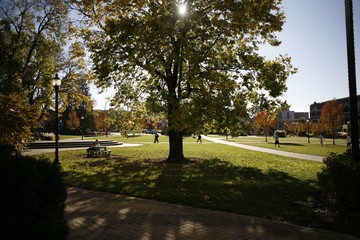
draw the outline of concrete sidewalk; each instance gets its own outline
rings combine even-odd
[[[21,151],[21,155],[25,156],[29,155],[42,154],[50,153],[54,153],[56,151],[53,149],[48,149],[44,148],[46,149],[25,149]],[[142,144],[138,144],[126,143],[121,145],[107,146],[107,148],[116,148],[131,147],[135,147],[142,146]],[[86,150],[89,147],[78,147],[76,148],[58,148],[59,152],[65,151],[78,150],[82,150],[80,149]],[[83,151],[85,152],[87,151]]]
[[[191,240],[195,239],[214,240],[256,239],[269,239],[324,240],[350,240],[358,238],[350,236],[318,229],[307,228],[270,220],[224,212],[201,209],[137,198],[75,188],[69,188],[66,204],[66,216],[70,227],[69,240],[95,239],[100,240],[141,240],[169,240],[182,239]]]
[[[256,151],[273,154],[283,156],[295,158],[300,159],[315,161],[322,162],[324,157],[306,154],[295,153],[272,149],[264,148],[253,146],[238,143],[232,142],[230,142],[216,138],[209,137],[207,136],[203,136],[203,139],[214,142],[231,146],[238,147],[254,151]]]

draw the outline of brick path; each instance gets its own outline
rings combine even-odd
[[[121,239],[132,240],[147,240],[152,239],[156,240],[195,239],[217,240],[238,239],[276,239],[337,240],[358,239],[353,237],[349,236],[317,229],[306,228],[270,220],[224,212],[200,209],[173,204],[142,199],[100,192],[85,190],[74,188],[69,188],[66,206],[66,216],[68,220],[70,229],[69,236],[69,240],[91,239],[102,240],[117,240]]]

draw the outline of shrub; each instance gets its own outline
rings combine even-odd
[[[325,166],[322,169],[317,175],[320,188],[320,201],[327,209],[336,214],[342,219],[349,221],[360,221],[360,169],[360,164],[351,160],[351,151],[349,150],[342,154],[338,154],[332,153],[324,159]]]
[[[64,215],[64,211],[66,196],[66,189],[62,181],[61,172],[59,168],[51,164],[49,160],[44,158],[38,160],[31,157],[17,156],[9,156],[0,156],[0,184],[2,195],[0,202],[1,210],[0,234],[3,236],[11,236],[12,239],[66,239],[67,229],[67,223]]]
[[[13,145],[7,144],[0,142],[0,161],[2,157],[3,158],[6,158],[13,154],[14,155],[17,151],[16,152],[16,147]]]

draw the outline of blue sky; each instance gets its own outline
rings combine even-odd
[[[347,66],[345,16],[344,0],[283,0],[283,7],[287,20],[283,27],[283,31],[277,34],[282,43],[279,47],[274,48],[264,47],[259,50],[261,54],[273,59],[280,54],[287,54],[292,57],[292,64],[299,69],[297,74],[290,76],[287,83],[288,91],[281,97],[291,105],[290,110],[302,112],[308,112],[311,104],[315,102],[320,102],[333,99],[346,97],[349,95]],[[356,64],[357,91],[359,95],[360,73],[360,0],[353,0],[353,6]],[[109,90],[102,94],[97,94],[97,89],[92,86],[91,91],[96,102],[95,109],[109,109],[109,103],[106,103],[105,97],[113,94],[113,90]]]
[[[284,0],[283,7],[287,20],[283,27],[283,31],[278,34],[279,40],[283,41],[280,46],[274,49],[264,48],[262,52],[267,56],[273,58],[279,54],[287,54],[292,57],[293,65],[299,69],[297,74],[290,76],[287,83],[288,90],[282,98],[288,102],[291,106],[290,110],[308,112],[311,104],[315,102],[320,102],[337,98],[341,98],[349,96],[347,65],[347,57],[345,15],[345,7],[344,0]],[[360,71],[360,0],[353,0],[354,30],[355,42],[357,89],[359,89]]]

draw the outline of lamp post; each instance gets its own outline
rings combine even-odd
[[[108,100],[105,102],[104,111],[103,125],[105,132],[107,138],[108,136],[108,134],[106,125],[105,121],[107,117],[106,107]]]
[[[310,143],[309,132],[309,119],[306,120],[307,124],[307,131],[308,143]]]
[[[351,126],[352,160],[356,162],[360,162],[359,147],[359,135],[358,116],[358,112],[356,82],[356,75],[355,52],[354,34],[353,13],[353,5],[352,0],[345,0],[345,7],[346,29],[347,50],[348,70],[349,93],[350,103],[350,116]]]
[[[84,116],[81,116],[81,120],[80,125],[81,131],[82,139],[83,141],[83,125],[82,127],[83,124]]]
[[[58,91],[61,84],[61,80],[58,76],[58,74],[56,74],[52,82],[53,87],[54,85],[55,93],[55,155],[54,164],[58,165],[62,163],[61,162],[59,158],[59,152],[58,150],[59,146],[58,141],[59,143],[59,135],[58,130],[59,126],[58,117]]]

